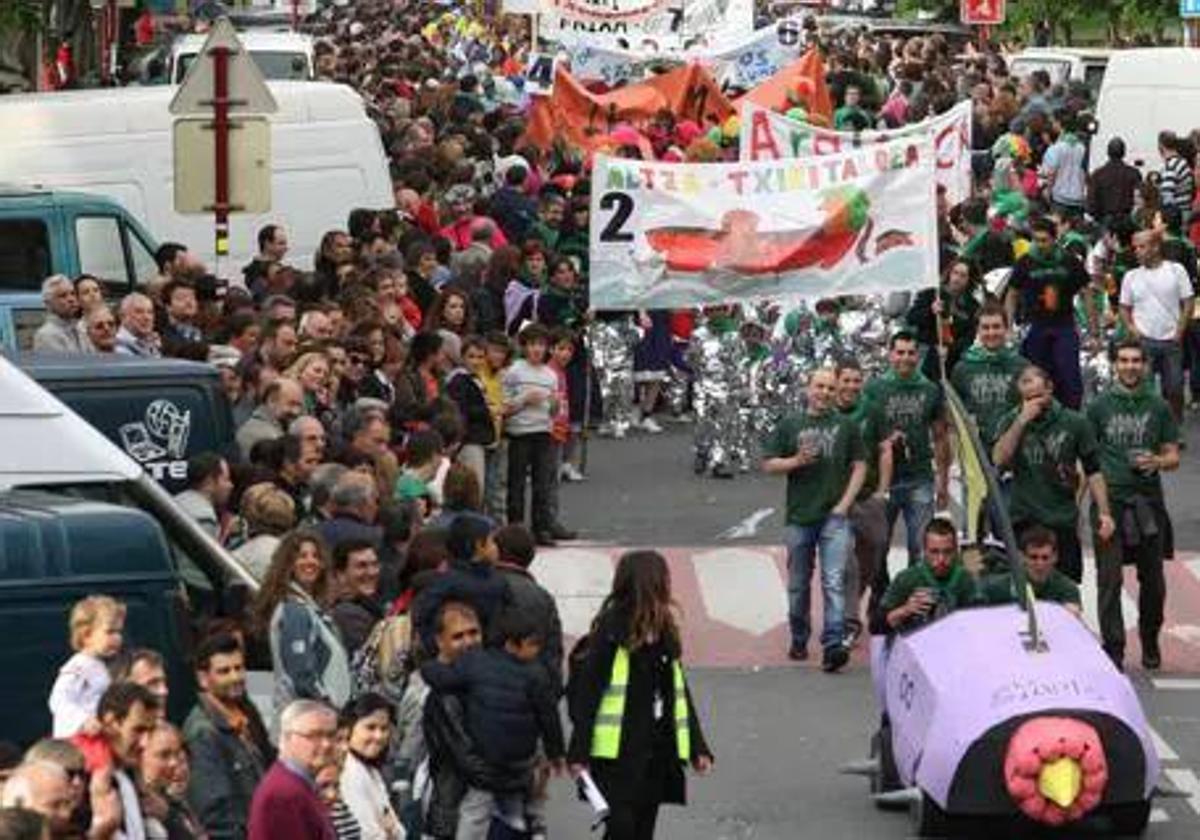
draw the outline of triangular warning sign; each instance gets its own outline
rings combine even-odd
[[[221,18],[213,26],[197,58],[193,61],[169,106],[170,113],[177,116],[201,116],[213,113],[214,80],[213,51],[220,48],[228,49],[228,97],[231,101],[229,114],[268,114],[277,112],[278,107],[259,69],[238,38],[235,28],[228,18]]]

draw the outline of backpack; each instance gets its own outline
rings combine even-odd
[[[413,631],[411,619],[407,612],[399,615],[389,616],[376,623],[364,645],[355,653],[352,668],[354,679],[355,697],[367,692],[376,692],[396,702],[402,698],[413,668]]]

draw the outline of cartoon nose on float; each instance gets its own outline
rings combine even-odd
[[[1108,768],[1102,742],[1096,730],[1084,721],[1060,717],[1037,717],[1024,722],[1010,738],[1004,764],[1006,788],[1020,811],[1033,820],[1046,825],[1055,826],[1078,820],[1101,803],[1108,780]]]

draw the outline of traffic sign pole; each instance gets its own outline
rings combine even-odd
[[[220,45],[212,50],[213,74],[214,157],[215,181],[214,185],[215,241],[215,254],[218,260],[229,253],[229,129],[229,116],[228,75],[230,50]]]

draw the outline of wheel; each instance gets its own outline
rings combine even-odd
[[[872,794],[888,792],[898,790],[901,786],[894,757],[890,722],[884,722],[876,733],[871,737],[870,756],[879,760],[879,771],[871,776],[870,789]]]
[[[1147,801],[1117,804],[1108,806],[1104,809],[1104,813],[1110,820],[1114,834],[1120,836],[1135,837],[1143,834],[1148,824],[1151,808],[1151,802]]]
[[[926,794],[922,792],[919,798],[914,799],[910,807],[910,819],[913,831],[918,837],[947,837],[952,836],[953,823],[951,817],[935,802]]]

